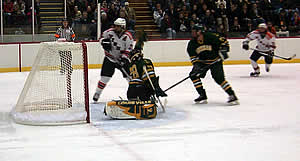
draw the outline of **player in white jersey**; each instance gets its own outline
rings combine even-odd
[[[114,23],[115,27],[107,30],[103,32],[103,37],[100,41],[105,53],[105,57],[103,63],[101,73],[101,77],[98,83],[95,94],[94,93],[93,100],[96,102],[99,98],[103,90],[113,75],[115,71],[116,68],[120,70],[123,74],[123,77],[127,79],[128,80],[130,79],[128,74],[129,72],[129,56],[128,54],[132,51],[133,47],[133,38],[130,32],[126,31],[126,20],[122,18],[118,18],[118,19],[114,21]]]
[[[270,67],[273,61],[274,51],[275,47],[276,49],[275,42],[275,36],[267,30],[267,25],[264,23],[262,23],[258,25],[258,29],[253,31],[247,35],[246,39],[243,42],[243,49],[248,50],[249,50],[249,42],[253,40],[257,40],[257,42],[256,51],[255,49],[250,57],[251,63],[254,70],[254,72],[252,72],[251,71],[250,76],[255,76],[253,77],[259,76],[260,72],[260,69],[257,63],[257,60],[262,56],[264,56],[265,64],[265,68],[268,73],[270,71]],[[260,53],[263,51],[264,55]]]

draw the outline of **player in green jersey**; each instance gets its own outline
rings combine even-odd
[[[219,35],[215,33],[205,32],[204,27],[197,25],[192,30],[192,38],[188,44],[187,51],[190,57],[193,67],[192,71],[190,73],[190,77],[196,89],[200,96],[194,100],[197,103],[207,103],[207,96],[205,90],[201,81],[201,78],[204,78],[208,70],[210,70],[212,76],[216,83],[220,85],[229,96],[228,103],[233,104],[239,104],[238,99],[235,94],[235,93],[230,85],[225,79],[223,67],[223,60],[227,59],[229,50],[229,44],[227,40]]]

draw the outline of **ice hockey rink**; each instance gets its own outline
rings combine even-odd
[[[203,81],[208,97],[208,104],[202,105],[193,103],[194,99],[198,96],[190,80],[188,80],[167,92],[168,96],[168,102],[165,113],[159,113],[157,119],[147,120],[111,120],[103,116],[103,104],[91,104],[92,124],[87,124],[60,126],[32,126],[15,124],[9,116],[10,110],[16,103],[27,76],[29,72],[15,73],[0,73],[0,161],[300,161],[300,64],[273,64],[270,73],[266,73],[262,64],[261,76],[256,78],[248,77],[252,69],[249,65],[225,65],[226,78],[232,86],[240,100],[240,106],[228,106],[226,102],[228,97],[225,93],[212,79],[209,72]],[[185,77],[186,77],[192,67],[160,67],[155,69],[160,78],[161,88],[165,89]],[[126,98],[127,81],[121,78],[121,73],[117,71],[101,96],[100,101],[104,102],[121,97]],[[92,96],[99,77],[99,69],[89,70],[89,76],[90,98]]]

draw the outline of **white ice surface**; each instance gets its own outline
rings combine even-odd
[[[159,113],[157,120],[137,120],[122,121],[110,120],[102,115],[102,104],[92,105],[92,125],[86,124],[67,126],[29,126],[16,124],[12,122],[8,114],[11,109],[15,104],[23,86],[28,73],[0,73],[0,161],[300,161],[300,64],[273,64],[270,74],[262,71],[261,77],[251,79],[248,75],[251,70],[250,65],[243,65],[225,66],[226,78],[232,86],[240,100],[241,106],[227,106],[227,95],[212,79],[209,72],[203,82],[207,92],[209,103],[205,105],[193,104],[193,100],[198,96],[190,80],[184,82],[168,92],[168,98],[167,113]],[[188,75],[191,67],[156,68],[157,73],[160,77],[161,88],[165,89]],[[104,102],[121,97],[126,98],[127,83],[121,76],[120,71],[116,73],[99,100]],[[90,80],[90,97],[92,97],[99,75],[99,70],[90,70],[89,74]]]

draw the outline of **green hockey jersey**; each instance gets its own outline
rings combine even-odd
[[[229,44],[227,40],[223,37],[222,38],[219,34],[208,32],[204,32],[203,35],[203,41],[197,41],[196,37],[189,41],[187,49],[187,51],[193,64],[197,62],[201,62],[207,64],[209,64],[214,61],[220,58],[219,51],[221,49],[226,49],[228,53],[229,49]]]

